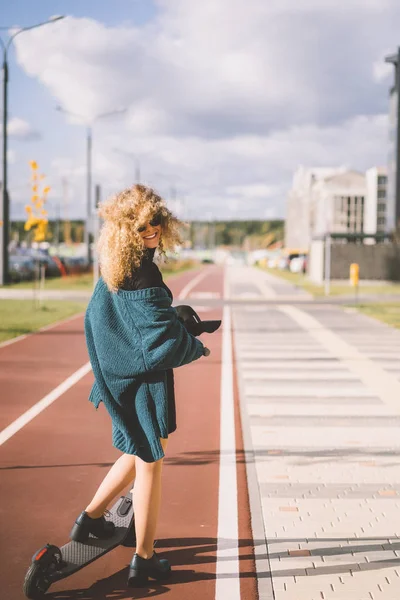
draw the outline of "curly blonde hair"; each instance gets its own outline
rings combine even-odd
[[[165,259],[165,250],[174,250],[176,245],[182,244],[179,230],[183,223],[166,207],[165,201],[151,188],[141,184],[137,184],[124,190],[99,204],[99,215],[104,221],[101,228],[97,245],[101,275],[110,291],[115,292],[140,264],[145,250],[143,241],[137,229],[149,222],[156,214],[161,216],[161,233],[158,251]]]

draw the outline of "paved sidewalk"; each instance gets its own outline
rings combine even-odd
[[[40,293],[40,297],[43,299],[66,300],[89,300],[92,294],[92,290],[88,291],[72,290],[45,290]],[[32,289],[8,289],[0,288],[0,299],[33,299],[39,297],[39,292]]]
[[[400,332],[360,315],[331,305],[310,305],[302,306],[236,306],[234,312],[235,343],[242,397],[250,428],[274,594],[263,596],[279,600],[361,600],[368,599],[399,600],[400,589]],[[237,286],[246,286],[246,275],[244,271],[239,278],[234,275],[231,282],[231,294],[237,293]]]

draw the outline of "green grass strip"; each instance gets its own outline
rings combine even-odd
[[[3,300],[0,300],[0,342],[25,334],[31,333],[49,324],[65,319],[86,309],[87,303],[83,302],[60,301],[54,300],[46,300],[42,302],[41,306],[35,305],[33,300]]]
[[[399,303],[378,303],[374,304],[362,304],[352,305],[352,307],[362,313],[372,317],[395,328],[400,328],[400,307]]]
[[[325,290],[324,285],[318,285],[313,283],[303,274],[290,272],[286,270],[274,269],[259,266],[262,269],[272,275],[285,280],[303,289],[316,297],[320,297],[325,296]],[[385,283],[367,284],[360,282],[359,290],[359,294],[368,295],[391,295],[400,294],[400,284],[396,283],[390,284]],[[354,287],[347,281],[342,283],[331,283],[330,288],[330,296],[350,296],[355,294]]]

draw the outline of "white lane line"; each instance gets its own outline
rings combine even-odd
[[[178,297],[181,300],[185,299],[194,287],[203,279],[209,274],[209,270],[208,269],[204,269],[204,270],[191,280],[181,291]]]
[[[219,502],[218,507],[218,536],[216,574],[216,600],[240,600],[240,587],[238,549],[238,517],[235,428],[234,407],[233,378],[232,339],[231,330],[231,312],[229,306],[225,306],[223,314],[222,364],[221,383],[220,436]],[[225,283],[224,297],[227,298],[227,284]]]
[[[268,384],[264,381],[259,385],[246,384],[246,393],[250,396],[255,397],[274,398],[278,399],[282,397],[299,398],[307,397],[322,398],[328,398],[332,396],[336,398],[342,397],[347,399],[360,397],[374,397],[372,392],[368,387],[364,387],[361,381],[359,385],[352,387],[337,386],[333,384],[322,387],[307,387],[307,383],[294,385],[286,387],[278,385]]]
[[[329,368],[329,373],[334,372],[334,374],[344,371],[345,366],[333,358],[326,360],[318,361],[289,360],[285,362],[276,360],[271,361],[267,359],[258,362],[242,360],[241,365],[246,372],[250,372],[262,368],[266,372],[272,371],[275,372],[283,372],[283,374],[290,372],[294,373],[306,370],[314,372],[322,372]]]
[[[194,299],[214,299],[222,297],[220,296],[222,295],[218,292],[214,292],[207,291],[203,292],[195,292],[190,294],[190,297]]]
[[[91,366],[89,361],[48,394],[34,405],[8,426],[4,430],[0,432],[0,445],[4,444],[9,439],[50,405],[88,373],[91,371]]]
[[[368,395],[373,395],[378,397],[386,404],[395,409],[396,413],[400,413],[400,383],[395,375],[388,373],[375,361],[371,359],[331,330],[326,327],[319,321],[307,313],[293,306],[280,306],[279,310],[293,319],[301,328],[305,330],[329,352],[359,378],[361,382],[368,390]],[[336,390],[332,391],[336,397]],[[363,393],[359,395],[367,395]]]
[[[265,298],[275,298],[279,295],[277,293],[269,283],[264,279],[256,279],[258,280],[253,281],[260,291],[262,296]]]
[[[269,351],[248,351],[250,350],[244,351],[240,349],[239,353],[242,360],[260,359],[271,360],[281,359],[294,360],[300,358],[306,360],[316,360],[324,358],[330,358],[331,356],[323,349],[316,352],[308,352],[302,351],[298,353],[294,351],[291,352],[287,351],[286,352],[278,351],[274,352],[273,350]]]
[[[269,417],[275,415],[282,416],[286,415],[295,417],[296,416],[325,417],[329,416],[342,417],[354,416],[355,417],[360,417],[360,406],[349,403],[342,405],[325,404],[322,406],[319,404],[299,404],[295,398],[294,402],[289,404],[276,403],[260,404],[254,404],[249,401],[247,403],[247,408],[249,416],[254,416]],[[390,416],[397,417],[392,408],[384,404],[380,405],[362,405],[362,417],[371,416],[371,417],[386,416]]]
[[[312,382],[321,381],[330,381],[334,380],[335,382],[352,381],[358,381],[354,374],[344,370],[342,371],[309,371],[302,370],[301,372],[297,372],[282,370],[279,371],[275,369],[271,372],[263,370],[252,369],[244,372],[243,377],[244,381],[257,379],[258,381],[262,381],[266,380],[283,382],[288,381],[308,381]]]
[[[57,321],[41,328],[33,332],[16,337],[1,343],[0,344],[0,349],[7,346],[26,338],[32,336],[37,333],[52,329],[57,326],[68,322],[85,314],[85,311],[82,311],[65,319]]]

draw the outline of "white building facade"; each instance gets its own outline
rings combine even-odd
[[[289,193],[285,235],[285,248],[300,248],[309,249],[313,238],[324,236],[328,233],[341,234],[371,234],[388,233],[388,228],[391,224],[387,217],[387,186],[388,182],[387,169],[383,167],[374,167],[363,173],[343,167],[328,169],[307,169],[300,167],[294,175],[292,188]]]
[[[349,170],[326,177],[315,183],[312,192],[311,210],[312,220],[312,237],[324,235],[328,233],[346,234],[351,233],[363,233],[364,213],[366,190],[366,176],[356,171]]]
[[[344,167],[338,168],[306,168],[302,166],[296,170],[293,179],[292,187],[289,192],[287,202],[287,214],[285,226],[285,247],[288,248],[308,249],[313,235],[314,221],[314,215],[312,209],[312,194],[314,186],[321,180],[333,174],[343,172]]]
[[[366,171],[366,178],[367,192],[364,223],[364,232],[370,234],[388,233],[394,225],[388,217],[388,171],[386,167],[374,167]]]

